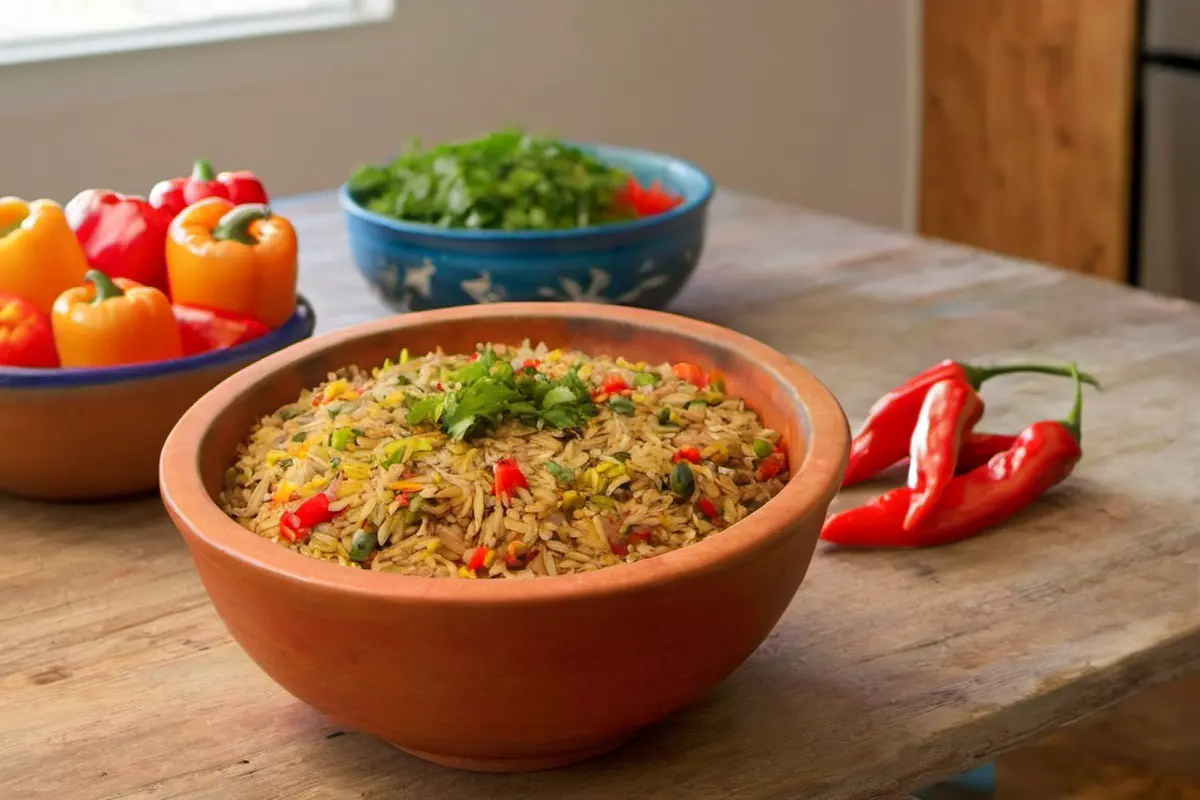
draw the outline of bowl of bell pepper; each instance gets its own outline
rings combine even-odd
[[[704,247],[708,206],[714,191],[714,181],[699,167],[670,155],[617,146],[571,143],[518,130],[497,131],[469,141],[440,144],[426,150],[416,142],[389,164],[359,167],[339,192],[353,258],[360,272],[389,306],[402,311],[505,301],[576,301],[660,308],[667,306],[691,277]]]
[[[201,161],[192,176],[161,183],[145,198],[98,190],[84,190],[64,207],[52,201],[0,197],[0,443],[0,491],[46,500],[102,500],[153,491],[157,485],[159,453],[169,431],[192,403],[226,377],[261,358],[311,336],[316,322],[311,305],[296,293],[298,239],[289,221],[271,212],[260,184],[245,172],[216,175]]]

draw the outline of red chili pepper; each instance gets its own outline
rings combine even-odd
[[[254,318],[223,311],[175,304],[172,309],[178,323],[185,356],[233,347],[256,339],[271,331],[268,327]]]
[[[251,173],[246,171],[214,173],[210,163],[204,160],[197,160],[190,176],[161,181],[153,187],[149,195],[149,203],[156,208],[165,209],[173,217],[185,208],[202,199],[213,197],[227,198],[236,205],[253,204],[265,204],[269,202],[267,194],[260,181]]]
[[[312,528],[319,524],[331,521],[337,514],[330,510],[330,497],[324,493],[320,493],[309,498],[303,502],[292,512],[284,514],[280,521],[280,532],[283,537],[293,542],[301,542],[307,538]]]
[[[695,447],[683,447],[676,451],[672,457],[672,463],[677,463],[683,459],[693,464],[700,464],[702,459],[699,449]]]
[[[715,521],[718,516],[718,511],[713,502],[709,498],[705,497],[700,499],[696,502],[697,509],[706,517],[711,521]]]
[[[946,487],[954,478],[960,446],[965,434],[977,424],[983,413],[983,404],[975,390],[964,381],[952,378],[934,383],[925,396],[912,437],[908,486],[913,490],[912,501],[904,524],[905,530],[914,528],[936,505]]]
[[[648,188],[643,188],[636,178],[630,176],[625,186],[619,191],[614,199],[616,205],[630,209],[639,217],[651,216],[671,209],[683,202],[683,198],[666,191],[663,187],[660,180],[654,180]]]
[[[494,466],[494,472],[493,495],[506,500],[510,499],[516,488],[528,488],[527,480],[517,463],[512,457],[505,457],[498,460]]]
[[[972,432],[965,436],[960,447],[956,469],[956,474],[962,474],[985,464],[994,456],[1010,448],[1017,437],[1009,434],[1001,434]],[[900,463],[906,466],[908,460],[904,459]]]
[[[55,346],[50,318],[31,302],[13,294],[0,293],[0,365],[27,368],[54,368],[60,366],[60,361]]]
[[[463,553],[467,568],[474,571],[484,568],[487,564],[487,560],[491,550],[486,547],[480,546]]]
[[[699,388],[705,388],[708,383],[708,378],[700,367],[694,364],[686,362],[679,362],[672,366],[673,374],[679,379]]]
[[[963,380],[976,390],[986,381],[997,376],[1018,373],[1037,373],[1062,376],[1071,376],[1068,368],[1048,365],[1026,364],[980,367],[950,360],[946,360],[920,373],[876,402],[860,430],[853,439],[849,460],[842,484],[843,489],[872,477],[897,463],[908,454],[910,441],[925,395],[933,384],[949,378]],[[1080,380],[1094,386],[1100,386],[1094,377],[1081,372]]]
[[[755,474],[757,480],[761,481],[768,480],[777,476],[787,468],[787,455],[777,447],[773,453],[762,460],[757,467]]]
[[[99,269],[111,278],[127,278],[166,292],[168,288],[165,255],[167,231],[172,218],[170,213],[153,206],[142,197],[125,195],[110,191],[89,189],[78,193],[64,208],[66,219],[83,248],[91,267]]]
[[[833,515],[825,523],[820,537],[840,546],[882,548],[936,546],[964,539],[1007,520],[1069,475],[1081,456],[1082,375],[1077,374],[1075,400],[1070,414],[1063,421],[1038,421],[1022,431],[1009,449],[993,457],[988,463],[954,479],[947,487],[938,505],[914,530],[904,530],[904,523],[914,493],[904,486],[888,492],[868,504]]]
[[[606,376],[603,381],[600,388],[600,394],[614,395],[628,390],[631,388],[622,376],[614,373]]]

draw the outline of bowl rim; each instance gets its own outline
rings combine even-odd
[[[38,369],[0,366],[0,389],[43,389],[88,387],[171,375],[225,364],[272,353],[291,343],[310,337],[315,329],[316,315],[311,303],[301,295],[297,295],[297,306],[291,317],[279,327],[253,340],[231,347],[165,361],[107,367]]]
[[[160,456],[160,492],[164,504],[185,539],[196,539],[227,557],[314,595],[334,595],[395,602],[416,601],[450,606],[519,605],[578,600],[643,589],[729,567],[770,541],[829,501],[838,490],[849,452],[850,434],[846,415],[830,390],[806,369],[761,341],[716,325],[665,312],[597,304],[532,302],[494,304],[423,311],[354,325],[317,336],[241,369],[204,395],[183,415],[166,440]],[[749,359],[791,393],[797,410],[805,406],[810,424],[805,456],[782,491],[747,518],[718,535],[685,548],[640,561],[586,573],[531,580],[455,580],[354,570],[305,556],[249,532],[225,514],[205,490],[200,470],[200,455],[210,427],[233,398],[253,393],[259,382],[319,352],[334,350],[354,339],[457,319],[565,317],[628,323],[640,328],[706,341],[719,340],[738,357]],[[189,542],[195,559],[202,553]]]
[[[351,197],[348,180],[336,190],[339,203],[345,212],[399,233],[437,238],[478,241],[544,241],[549,242],[643,231],[685,216],[710,203],[715,191],[715,182],[709,173],[690,161],[671,155],[649,150],[602,143],[584,143],[562,140],[567,144],[587,150],[602,158],[607,154],[630,157],[650,158],[668,166],[677,166],[699,178],[702,188],[699,194],[664,213],[629,221],[569,229],[541,231],[537,230],[512,231],[441,228],[435,225],[397,220],[366,209]]]

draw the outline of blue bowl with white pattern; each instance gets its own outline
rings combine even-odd
[[[643,186],[657,179],[670,191],[683,197],[682,204],[665,213],[636,220],[575,229],[544,231],[512,231],[445,229],[426,224],[403,222],[366,210],[355,201],[345,184],[338,190],[356,266],[383,299],[395,309],[405,311],[507,301],[576,301],[663,308],[675,297],[692,274],[704,247],[708,209],[715,183],[703,170],[679,158],[647,151],[606,145],[577,145],[608,163],[632,173]]]

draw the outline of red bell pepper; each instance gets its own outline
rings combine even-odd
[[[279,522],[280,535],[294,543],[306,541],[312,528],[320,524],[333,520],[339,513],[330,510],[330,497],[324,493],[320,493],[309,498],[303,502],[292,512],[285,513]]]
[[[197,201],[210,197],[219,197],[227,199],[237,205],[268,203],[268,196],[262,184],[252,172],[244,171],[215,173],[207,160],[197,160],[190,176],[164,180],[155,185],[148,196],[151,205],[168,211],[173,217]]]
[[[29,368],[54,368],[60,365],[54,342],[50,318],[30,302],[13,294],[0,293],[0,365]]]
[[[494,476],[493,493],[498,499],[509,500],[517,488],[527,488],[529,483],[513,457],[503,457],[497,461],[494,467]]]
[[[271,331],[267,326],[253,318],[218,310],[174,304],[173,311],[179,326],[185,356],[233,347],[256,339]]]
[[[696,504],[697,509],[710,521],[716,521],[718,517],[718,512],[716,507],[711,499],[706,497],[698,500]]]
[[[674,453],[672,457],[672,463],[677,463],[682,460],[695,464],[700,464],[702,459],[701,452],[697,447],[682,447]]]
[[[138,196],[129,196],[106,190],[88,189],[77,194],[64,208],[66,219],[80,243],[91,267],[102,271],[111,278],[126,278],[167,292],[165,245],[171,215]]]
[[[660,180],[653,180],[649,187],[644,187],[631,175],[625,185],[618,193],[614,202],[619,206],[623,206],[631,210],[639,217],[651,216],[665,212],[684,202],[682,197],[671,193],[663,187]]]

